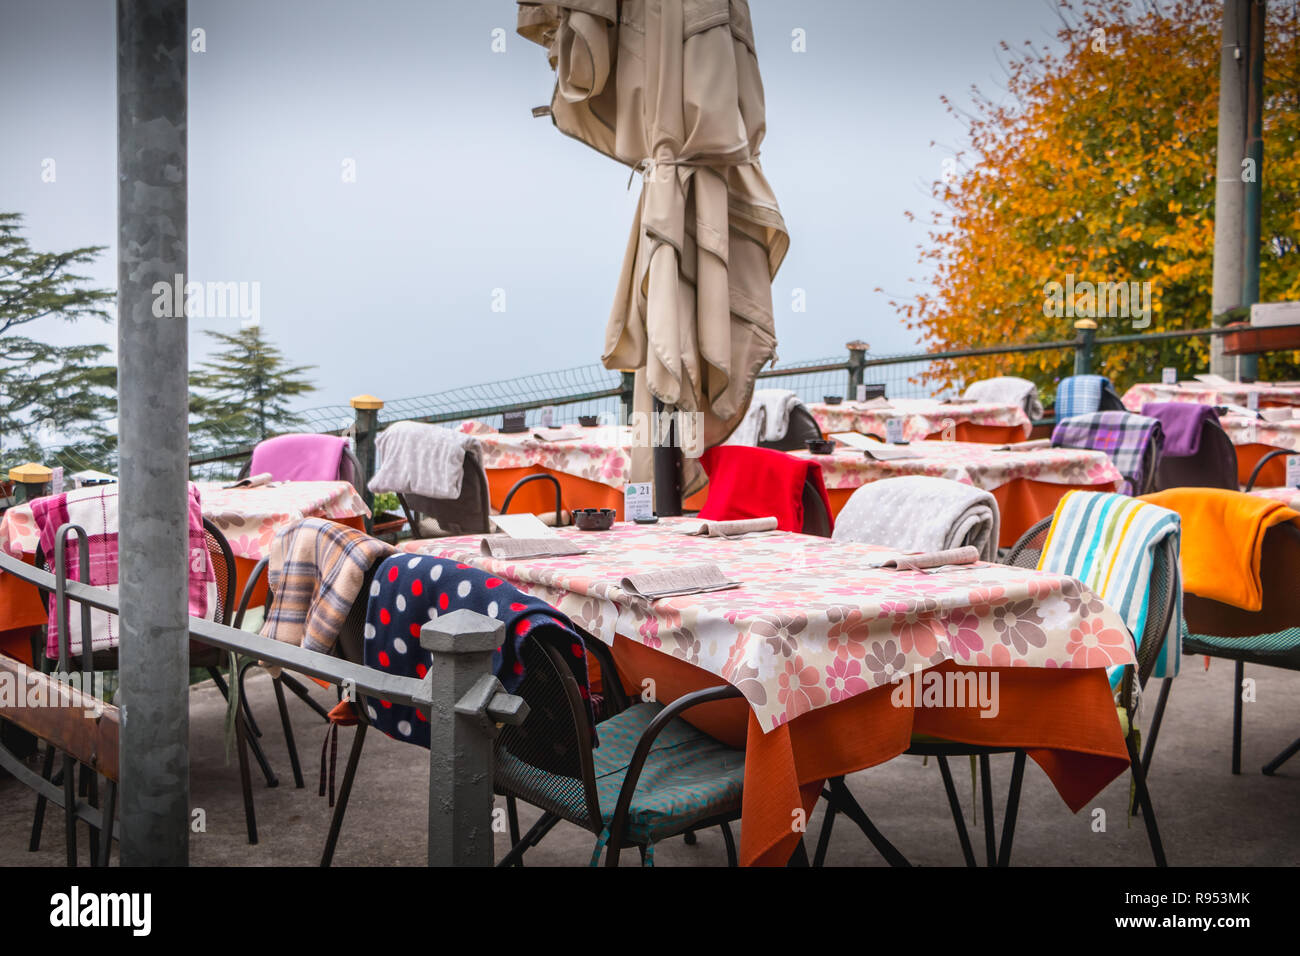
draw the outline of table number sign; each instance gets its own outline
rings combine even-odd
[[[632,521],[654,517],[653,498],[653,482],[628,483],[625,489],[625,497],[624,516],[625,520]]]
[[[865,384],[858,384],[856,387],[856,402],[865,402],[867,399],[867,389]]]
[[[1177,372],[1176,368],[1168,367],[1162,368],[1162,384],[1167,385],[1177,385]]]
[[[1260,397],[1260,393],[1254,390],[1247,392],[1246,398],[1247,402],[1247,407],[1250,411],[1254,412],[1259,410]]]
[[[1287,487],[1294,488],[1300,488],[1300,454],[1291,454],[1286,456],[1285,463],[1285,483]]]
[[[886,421],[886,441],[891,444],[899,444],[904,442],[904,420],[901,418],[891,418]]]
[[[541,426],[545,428],[550,428],[554,426],[555,410],[555,406],[543,406],[540,410],[540,418]]]

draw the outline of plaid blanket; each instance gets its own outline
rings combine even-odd
[[[1127,495],[1138,495],[1147,491],[1163,446],[1162,424],[1156,419],[1126,412],[1104,411],[1074,417],[1058,422],[1052,434],[1052,446],[1090,449],[1106,452],[1124,478],[1120,491]]]
[[[39,532],[41,547],[51,568],[55,567],[55,545],[58,528],[67,522],[77,524],[85,530],[87,537],[90,584],[115,592],[118,584],[118,485],[114,483],[83,488],[34,500],[31,505],[34,520]],[[188,484],[189,585],[188,590],[188,608],[190,616],[205,617],[209,608],[216,607],[216,577],[210,564],[202,524],[202,514],[198,490],[192,482]],[[116,647],[120,638],[118,616],[96,609],[90,609],[91,648],[101,650]],[[75,655],[81,651],[81,608],[74,602],[69,602],[69,652]],[[46,655],[50,658],[57,658],[59,637],[55,599],[50,595]],[[69,580],[79,580],[81,576],[78,548],[75,537],[70,537],[67,544],[66,568]]]
[[[421,626],[438,615],[466,608],[504,622],[507,638],[492,655],[492,670],[509,693],[517,690],[525,677],[521,654],[526,640],[544,640],[556,648],[568,665],[590,710],[592,704],[584,642],[567,617],[539,598],[528,595],[501,579],[467,565],[434,556],[404,554],[388,558],[376,571],[368,605],[365,632],[365,665],[401,676],[423,677],[432,663],[432,655],[418,644]],[[430,737],[426,716],[414,708],[368,698],[363,703],[373,726],[395,739],[428,747]]]
[[[268,567],[268,587],[275,598],[261,630],[261,635],[323,653],[330,653],[357,598],[366,572],[379,560],[396,552],[392,546],[357,530],[323,518],[305,518],[281,529],[271,544]]]
[[[1124,408],[1122,401],[1107,377],[1099,375],[1078,375],[1063,378],[1058,385],[1054,409],[1057,420],[1100,411],[1120,410]]]
[[[1181,541],[1181,520],[1177,512],[1118,494],[1071,491],[1058,504],[1039,563],[1039,569],[1078,578],[1122,616],[1136,641],[1140,642],[1145,631],[1149,607],[1149,583],[1157,559],[1163,560],[1164,546],[1171,541],[1176,555]],[[1176,559],[1168,569],[1175,603],[1162,650],[1155,667],[1154,677],[1176,677],[1181,662],[1182,586],[1179,563]],[[1122,667],[1108,667],[1112,687],[1119,686]]]

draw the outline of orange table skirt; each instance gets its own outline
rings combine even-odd
[[[792,827],[797,818],[809,819],[825,779],[878,765],[904,753],[916,733],[969,744],[1023,749],[1044,770],[1069,808],[1075,813],[1128,767],[1127,754],[1106,673],[1101,669],[961,668],[946,662],[937,671],[998,672],[999,716],[984,719],[976,708],[917,708],[893,705],[894,686],[888,685],[807,714],[765,734],[744,699],[716,702],[691,709],[685,718],[694,725],[746,753],[740,856],[741,865],[784,865],[803,835]],[[666,705],[686,693],[722,683],[716,675],[620,636],[612,649],[625,685],[639,693],[645,677],[654,679],[656,698]]]
[[[992,490],[992,494],[999,505],[1000,525],[999,547],[1010,547],[1036,522],[1053,514],[1059,501],[1069,491],[1109,492],[1114,490],[1114,483],[1099,485],[1078,485],[1056,484],[1019,477]],[[833,516],[837,516],[856,489],[830,489],[828,493]]]
[[[570,511],[579,508],[610,508],[617,512],[616,520],[624,520],[623,508],[624,496],[622,489],[579,477],[549,470],[539,465],[526,467],[486,470],[491,503],[494,508],[500,509],[511,487],[522,478],[536,474],[551,474],[560,482],[564,507]],[[552,513],[555,506],[555,487],[548,482],[532,482],[518,491],[511,503],[511,513]],[[683,506],[686,511],[697,511],[702,507],[707,494],[707,489],[684,500]]]
[[[1246,444],[1236,446],[1238,466],[1238,482],[1244,486],[1249,479],[1251,472],[1262,457],[1270,452],[1275,451],[1276,447],[1260,444]],[[1278,456],[1265,465],[1255,483],[1256,488],[1284,486],[1286,482],[1285,471],[1286,456]]]
[[[1005,444],[1027,440],[1023,426],[1009,426],[983,425],[966,422],[956,423],[952,439],[945,436],[942,430],[927,436],[927,440],[952,440],[967,442],[994,444]]]

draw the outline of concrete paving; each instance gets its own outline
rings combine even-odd
[[[1207,673],[1195,658],[1176,681],[1150,776],[1153,797],[1170,864],[1175,866],[1294,865],[1300,862],[1300,756],[1273,777],[1262,776],[1259,768],[1300,734],[1300,673],[1250,666],[1245,673],[1257,681],[1256,702],[1246,704],[1243,774],[1230,774],[1232,664],[1215,660]],[[268,676],[259,672],[247,682],[268,755],[281,783],[269,790],[255,768],[254,791],[260,842],[247,844],[236,765],[226,763],[223,739],[224,702],[211,682],[193,687],[191,713],[191,804],[203,813],[205,829],[190,838],[192,865],[303,866],[318,863],[330,814],[326,798],[317,796],[325,725],[299,701],[289,698],[307,787],[294,788]],[[428,752],[373,733],[369,735],[334,865],[423,865],[425,858]],[[1077,815],[1070,814],[1044,774],[1028,762],[1012,859],[1013,865],[1150,866],[1152,862],[1141,818],[1126,826],[1127,774],[1113,783]],[[914,864],[930,866],[961,865],[962,859],[937,767],[918,758],[902,757],[849,778],[850,787],[876,824]],[[35,795],[10,778],[0,779],[0,865],[63,865],[62,817],[48,813],[40,851],[27,852]],[[526,859],[527,865],[580,866],[589,861],[595,838],[585,831],[562,823]],[[670,839],[655,851],[659,866],[722,866],[726,860],[720,833],[715,830],[700,834],[697,846]],[[828,865],[877,866],[885,864],[857,829],[842,817],[836,822]],[[993,757],[995,800],[1000,823],[1012,758]],[[952,765],[970,824],[970,777],[963,759]],[[341,777],[352,730],[340,732],[338,773]],[[823,820],[820,807],[809,822],[809,849],[814,845]],[[1105,811],[1105,830],[1094,829],[1098,809]],[[497,838],[498,857],[508,849],[504,833]],[[322,689],[316,692],[323,703],[333,703],[333,694]],[[522,807],[525,828],[538,815]],[[979,853],[982,829],[971,830]],[[624,855],[624,864],[635,864],[635,852]],[[1147,710],[1155,705],[1153,684]]]

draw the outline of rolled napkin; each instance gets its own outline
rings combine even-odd
[[[997,502],[989,492],[951,480],[929,476],[902,476],[869,483],[856,490],[839,514],[832,540],[878,545],[911,552],[941,552],[970,544],[989,561],[996,557],[1000,518]]]
[[[269,485],[273,483],[273,475],[269,472],[263,472],[258,474],[248,476],[228,484],[222,486],[223,490],[228,490],[259,487]]]
[[[874,569],[919,571],[932,573],[941,568],[977,564],[980,559],[979,550],[973,546],[965,546],[948,550],[901,555],[869,566]]]
[[[761,517],[759,518],[705,521],[682,532],[688,535],[730,538],[752,533],[777,530],[778,522],[775,517]]]
[[[1050,438],[1042,438],[995,446],[991,450],[998,451],[1029,451],[1050,448],[1053,446]]]

